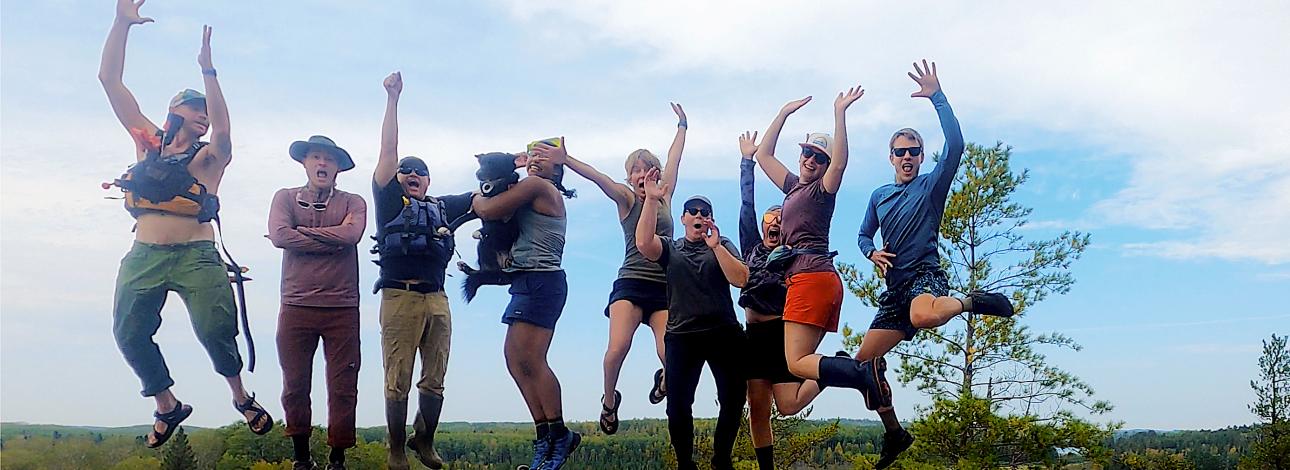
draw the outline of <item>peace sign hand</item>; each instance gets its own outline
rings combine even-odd
[[[923,58],[921,69],[917,62],[913,63],[914,68],[917,75],[913,72],[906,73],[912,79],[920,86],[919,90],[911,95],[911,97],[924,97],[929,98],[936,92],[942,90],[937,76],[936,65],[934,61],[929,66],[927,60]]]
[[[208,25],[203,25],[203,32],[202,43],[197,60],[203,71],[212,70],[215,68],[212,64],[210,44],[210,40],[213,28]]]

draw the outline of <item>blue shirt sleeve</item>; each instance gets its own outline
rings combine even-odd
[[[740,170],[740,180],[741,202],[739,220],[739,231],[740,247],[742,251],[742,259],[747,259],[756,247],[762,243],[755,205],[754,189],[755,183],[754,173],[755,161],[748,159],[741,159]]]
[[[868,259],[876,249],[874,238],[880,225],[877,219],[876,202],[877,190],[871,196],[863,219],[860,228],[858,236],[858,245],[862,254]]]
[[[941,153],[942,157],[932,172],[933,181],[932,198],[936,204],[943,205],[960,163],[965,146],[961,128],[946,97],[943,92],[939,90],[930,97],[940,121],[945,140],[945,145]]]

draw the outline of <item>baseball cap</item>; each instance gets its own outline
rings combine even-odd
[[[174,108],[192,101],[200,101],[203,108],[206,104],[206,98],[204,94],[192,89],[184,89],[175,95],[170,101],[169,107]]]
[[[799,144],[801,147],[805,148],[809,147],[817,150],[831,156],[831,148],[833,141],[833,139],[831,135],[827,133],[810,133],[807,136],[805,141]]]

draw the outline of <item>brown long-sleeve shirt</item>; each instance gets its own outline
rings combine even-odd
[[[274,246],[283,249],[281,300],[283,304],[312,307],[354,307],[359,305],[359,277],[357,247],[365,230],[367,218],[365,201],[356,194],[336,190],[323,211],[298,205],[297,199],[311,203],[316,198],[308,191],[301,197],[302,188],[283,188],[275,194],[270,210],[268,222],[268,236]]]

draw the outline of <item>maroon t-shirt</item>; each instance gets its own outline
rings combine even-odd
[[[786,176],[782,190],[786,194],[782,209],[781,226],[785,244],[794,248],[814,248],[829,250],[829,234],[837,196],[824,190],[822,177],[810,183],[800,183],[800,177],[791,173]],[[802,273],[835,271],[832,259],[824,255],[801,254],[796,257],[787,270],[787,276]]]
[[[357,307],[359,303],[359,278],[357,245],[361,240],[367,221],[365,200],[355,194],[336,190],[322,211],[300,206],[297,202],[302,188],[280,189],[273,198],[268,220],[269,238],[275,246],[283,249],[281,292],[281,302],[286,305],[310,307]]]

